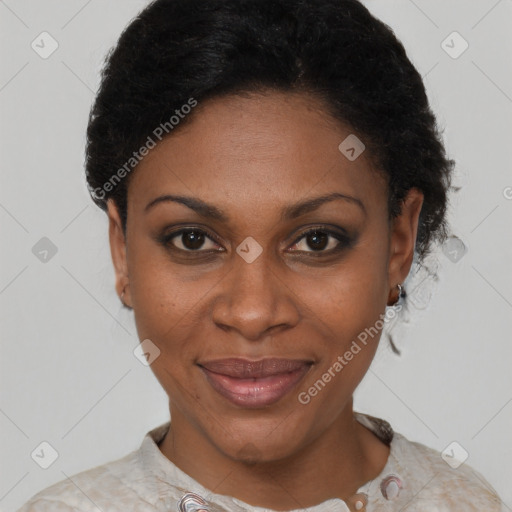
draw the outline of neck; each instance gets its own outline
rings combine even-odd
[[[383,443],[371,432],[359,423],[353,416],[351,400],[333,423],[317,438],[288,457],[277,460],[249,463],[230,458],[211,443],[204,433],[193,427],[179,412],[171,407],[171,428],[159,446],[161,452],[179,468],[213,493],[232,496],[253,506],[281,510],[312,507],[332,498],[347,500],[356,493],[358,488],[368,481],[374,479],[382,470],[389,455],[389,447]]]

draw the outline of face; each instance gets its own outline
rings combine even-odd
[[[125,288],[124,301],[133,308],[139,337],[155,344],[161,352],[150,366],[169,397],[173,422],[195,432],[228,457],[242,459],[249,444],[262,460],[278,459],[297,452],[328,429],[341,416],[373,358],[380,334],[368,339],[357,353],[353,344],[367,328],[377,325],[393,288],[404,281],[411,266],[422,195],[411,189],[400,217],[393,222],[388,221],[386,181],[373,167],[365,151],[352,162],[337,148],[352,131],[329,116],[316,99],[302,94],[271,93],[215,99],[198,106],[191,121],[154,148],[135,170],[129,185],[126,238],[122,232],[115,204],[109,202],[110,238],[119,294]]]

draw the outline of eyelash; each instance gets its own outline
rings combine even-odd
[[[353,240],[347,236],[337,232],[321,227],[313,227],[303,232],[292,242],[292,247],[309,235],[315,233],[320,233],[336,239],[339,243],[334,248],[329,250],[309,251],[292,251],[317,257],[334,254],[348,248],[352,245]],[[178,248],[171,243],[173,239],[178,237],[184,233],[193,232],[204,235],[216,244],[221,245],[216,236],[209,232],[203,228],[198,228],[186,227],[162,236],[158,240],[165,248],[183,253],[192,254],[211,254],[224,251],[216,250],[187,250]]]

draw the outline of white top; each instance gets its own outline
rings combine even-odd
[[[82,472],[51,486],[32,497],[18,512],[197,512],[201,511],[220,512],[274,512],[269,509],[251,506],[233,497],[212,493],[180,469],[160,452],[158,445],[170,427],[170,421],[148,432],[139,448],[122,458]],[[461,464],[454,458],[462,448],[455,446],[444,455],[420,443],[412,442],[393,430],[385,420],[355,412],[355,418],[391,447],[386,465],[377,477],[360,487],[349,503],[339,499],[330,499],[309,509],[296,509],[292,512],[346,512],[350,511],[383,512],[393,511],[410,512],[505,512],[505,508],[495,491],[479,473],[465,464]]]

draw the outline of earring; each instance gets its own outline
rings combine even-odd
[[[127,285],[126,284],[123,288],[120,298],[121,301],[124,307],[129,308],[129,307],[124,301],[125,290]]]
[[[396,306],[399,302],[401,297],[405,296],[405,294],[403,290],[403,286],[401,284],[397,284],[398,292],[396,299],[390,305],[389,297],[387,305],[390,306]]]

